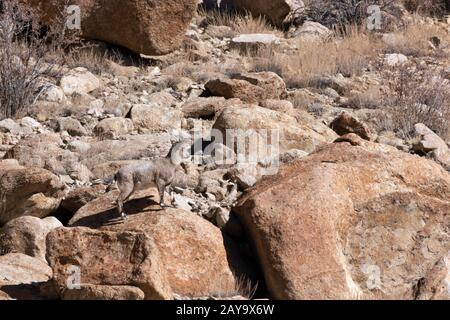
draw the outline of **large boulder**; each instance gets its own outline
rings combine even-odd
[[[124,232],[113,232],[92,230],[88,228],[59,228],[49,233],[47,237],[47,259],[53,271],[53,281],[62,294],[67,289],[72,289],[82,285],[134,286],[140,288],[144,293],[146,299],[172,299],[172,294],[160,256],[159,251],[152,238],[142,233]]]
[[[148,102],[144,104],[137,104],[132,107],[130,115],[136,129],[144,133],[149,132],[168,131],[172,129],[181,129],[181,123],[182,113],[179,109],[175,108],[177,101],[172,95],[166,92],[158,92],[148,96]]]
[[[94,129],[94,133],[101,139],[116,139],[123,135],[127,134],[133,130],[133,123],[131,119],[118,117],[108,118],[100,121]]]
[[[66,131],[69,135],[74,136],[83,136],[88,135],[87,131],[83,126],[77,119],[70,117],[59,117],[50,121],[50,125],[58,132],[62,132]]]
[[[66,187],[57,176],[44,169],[33,167],[13,166],[7,169],[0,168],[0,184],[1,188],[0,215],[0,226],[18,217],[25,216],[32,216],[42,218],[47,216],[57,209],[66,191]]]
[[[3,252],[22,253],[34,257],[39,258],[45,261],[46,247],[45,243],[47,234],[53,229],[64,226],[54,217],[49,217],[42,219],[30,216],[23,216],[10,221],[0,229],[0,247]]]
[[[161,254],[162,263],[167,271],[168,279],[173,292],[180,295],[192,297],[208,296],[219,292],[224,295],[235,293],[235,287],[240,271],[246,268],[245,259],[239,256],[239,252],[235,250],[231,253],[226,250],[231,240],[224,237],[218,228],[196,214],[179,209],[169,208],[162,211],[157,202],[158,196],[155,188],[135,193],[131,201],[127,202],[123,210],[129,214],[128,219],[125,223],[114,223],[119,217],[113,202],[117,199],[118,191],[113,191],[93,201],[80,209],[68,224],[72,226],[84,226],[119,232],[126,231],[141,232],[152,236]]]
[[[80,187],[72,190],[65,196],[61,203],[61,208],[72,214],[74,214],[83,206],[101,195],[105,192],[106,186],[100,184],[96,184],[96,185]],[[117,170],[112,173],[106,176],[99,178],[105,178],[113,176]]]
[[[448,227],[450,223],[450,174],[432,161],[401,152],[390,146],[368,142],[353,134],[349,134],[309,156],[283,167],[278,174],[262,181],[242,197],[234,210],[245,227],[257,253],[271,296],[278,299],[413,299],[419,282],[436,263],[450,249],[450,236]]]
[[[81,162],[96,173],[95,167],[113,161],[117,161],[158,157],[162,157],[166,156],[172,145],[171,135],[167,133],[163,133],[161,134],[128,135],[124,136],[123,135],[121,140],[105,140],[92,143],[90,148],[81,155]]]
[[[161,55],[169,53],[180,46],[188,25],[191,21],[197,9],[197,0],[137,0],[133,1],[111,0],[73,0],[70,4],[79,6],[81,13],[80,27],[82,35],[86,38],[104,41],[125,47],[135,52],[150,55]],[[36,0],[21,0],[27,4],[39,9],[45,21],[51,21],[58,17],[63,12],[67,1],[59,0],[44,1]]]
[[[7,159],[16,159],[22,166],[32,166],[46,169],[55,174],[62,175],[69,174],[69,168],[78,163],[79,155],[64,148],[64,144],[61,138],[58,134],[48,133],[43,133],[41,134],[31,135],[22,139],[12,148],[7,152],[4,158]]]
[[[214,124],[213,128],[220,131],[225,139],[228,130],[241,130],[245,131],[252,130],[263,137],[264,132],[267,132],[267,141],[274,129],[279,131],[279,143],[280,151],[285,151],[291,149],[299,149],[308,152],[312,152],[322,145],[333,141],[337,136],[333,131],[317,121],[310,119],[310,116],[294,117],[283,113],[253,105],[241,105],[233,108],[227,108],[223,111]]]
[[[284,22],[286,22],[297,12],[305,8],[304,4],[302,0],[274,0],[270,1],[264,0],[233,0],[233,3],[236,8],[245,10],[256,16],[264,16],[273,24],[278,26],[282,26]]]
[[[40,297],[39,287],[51,279],[52,275],[52,271],[46,262],[40,259],[31,257],[21,253],[10,253],[0,257],[0,298],[1,300],[2,293],[8,295],[3,298],[24,299],[39,299]]]

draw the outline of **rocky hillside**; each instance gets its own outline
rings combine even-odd
[[[417,1],[379,1],[372,15],[366,13],[369,2],[343,1],[267,1],[245,0],[211,1],[73,1],[77,6],[65,12],[64,1],[5,0],[0,6],[0,299],[104,300],[285,299],[450,299],[450,24],[446,2],[432,1],[433,10]],[[174,161],[174,147],[181,143],[188,147],[180,161]],[[125,220],[117,209],[118,199],[124,199]],[[161,182],[165,207],[160,204]],[[78,21],[80,29],[68,27]]]

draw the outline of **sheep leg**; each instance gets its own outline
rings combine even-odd
[[[166,206],[164,202],[164,196],[165,192],[166,184],[162,179],[159,179],[157,183],[157,187],[159,195],[160,201],[159,205],[160,203],[161,208],[165,208]]]
[[[119,214],[123,219],[127,219],[127,216],[123,210],[123,206],[124,202],[128,200],[133,193],[134,189],[133,190],[133,186],[130,185],[122,189],[121,190],[120,194],[117,201],[117,209]]]

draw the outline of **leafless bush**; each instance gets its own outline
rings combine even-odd
[[[412,137],[414,130],[414,125],[418,123],[423,123],[439,135],[443,137],[448,136],[450,129],[450,83],[437,72],[425,72],[421,74],[417,69],[405,66],[394,71],[390,71],[385,78],[387,83],[388,92],[384,93],[383,104],[388,114],[389,121],[385,124],[386,129],[392,130],[396,132],[401,136],[405,138]]]
[[[393,0],[316,0],[314,1],[309,1],[304,12],[300,14],[297,23],[300,23],[305,20],[312,20],[320,23],[332,29],[338,30],[347,25],[361,25],[368,18],[367,10],[370,5],[378,5],[383,10],[390,12],[391,10],[391,6],[396,2]]]
[[[68,38],[65,37],[63,19],[59,25],[56,20],[52,28],[42,27],[36,14],[30,9],[26,8],[16,0],[6,0],[1,3],[3,7],[0,13],[0,118],[8,118],[17,116],[31,106],[39,95],[39,88],[47,77],[52,77],[56,75],[61,61],[64,55],[56,53],[62,50]]]
[[[450,3],[446,0],[404,0],[405,7],[410,11],[428,15],[435,16],[439,17],[444,15],[449,8],[450,10]]]

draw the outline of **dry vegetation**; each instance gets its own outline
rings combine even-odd
[[[68,67],[73,68],[79,67],[83,67],[89,70],[95,74],[99,74],[110,71],[111,67],[110,60],[118,64],[122,64],[123,60],[119,52],[115,50],[104,50],[91,46],[89,47],[73,48],[67,53],[65,62]]]
[[[415,124],[420,123],[424,124],[442,137],[446,137],[450,132],[450,84],[448,80],[443,78],[439,73],[426,71],[425,72],[405,66],[395,70],[389,70],[385,72],[385,77],[386,85],[389,90],[383,97],[383,104],[385,109],[390,117],[384,122],[385,129],[394,131],[404,138],[410,138],[413,134]]]
[[[258,283],[254,283],[247,278],[243,276],[239,276],[236,280],[235,287],[233,290],[225,289],[217,292],[212,295],[214,298],[219,300],[226,299],[232,297],[236,297],[240,296],[250,300],[254,297],[256,292],[258,288]]]
[[[443,47],[438,48],[435,52],[430,51],[430,38],[435,37],[441,39],[448,39],[448,31],[435,25],[429,25],[414,23],[405,28],[396,32],[394,32],[392,38],[384,43],[386,53],[400,53],[409,56],[423,57],[432,54],[436,56],[444,56]],[[442,46],[446,46],[443,42]]]
[[[233,12],[214,10],[200,10],[200,14],[204,19],[206,25],[223,26],[227,26],[231,28],[235,33],[239,34],[262,33],[271,33],[276,34],[282,36],[282,32],[277,29],[270,24],[264,17],[254,17],[248,13],[244,14]]]
[[[410,11],[416,12],[427,15],[436,16],[440,17],[445,14],[445,10],[449,8],[450,5],[448,1],[444,0],[403,0],[406,8]]]
[[[380,51],[380,41],[371,35],[361,32],[356,28],[352,28],[352,31],[338,41],[332,41],[320,42],[316,41],[306,42],[298,42],[297,47],[299,48],[297,52],[288,54],[280,53],[273,48],[262,49],[253,56],[246,57],[250,62],[254,71],[272,71],[277,73],[282,76],[290,88],[296,88],[313,86],[317,86],[320,78],[340,73],[348,77],[360,74],[377,55]]]
[[[10,0],[2,2],[2,10],[0,14],[0,118],[8,118],[17,116],[34,104],[36,98],[40,94],[39,90],[49,78],[54,78],[58,74],[64,56],[63,52],[74,38],[65,33],[62,15],[60,21],[55,21],[51,28],[43,28],[38,22],[36,14],[32,11],[26,9],[15,0]]]

